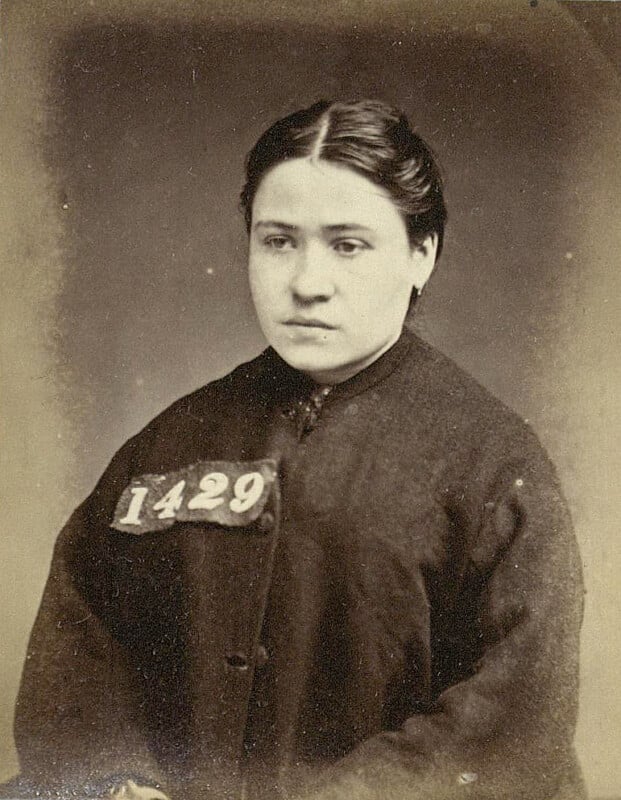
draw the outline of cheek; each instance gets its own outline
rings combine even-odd
[[[249,266],[248,275],[250,288],[255,307],[260,316],[269,317],[274,308],[275,302],[281,293],[281,282],[278,277],[277,273],[263,268],[259,265],[250,261]]]
[[[250,285],[253,290],[260,291],[266,282],[266,270],[262,267],[259,259],[251,254],[248,263],[248,277]]]
[[[404,303],[408,304],[412,286],[410,273],[402,269],[397,272],[386,263],[382,263],[380,268],[371,275],[363,276],[358,280],[351,283],[351,292],[357,306],[375,310],[378,318],[393,316],[393,312],[398,314]]]

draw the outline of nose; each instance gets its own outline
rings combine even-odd
[[[306,304],[313,302],[328,300],[334,293],[334,284],[328,256],[320,245],[307,244],[298,249],[293,271],[290,278],[290,288],[293,295],[298,302]]]

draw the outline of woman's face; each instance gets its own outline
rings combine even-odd
[[[322,383],[335,383],[348,379],[379,357],[399,338],[413,287],[423,288],[435,261],[435,239],[431,237],[420,248],[410,248],[404,220],[385,191],[349,168],[324,161],[299,158],[277,165],[264,176],[253,200],[249,252],[249,275],[251,290],[260,325],[269,343],[287,363]]]

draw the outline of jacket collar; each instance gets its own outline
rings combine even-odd
[[[346,381],[333,385],[325,398],[325,405],[348,399],[364,392],[384,380],[395,370],[408,354],[414,340],[414,335],[404,326],[397,342],[374,362]],[[264,375],[268,384],[268,392],[277,405],[284,407],[307,400],[323,388],[309,377],[290,366],[270,347],[265,351],[266,369]]]

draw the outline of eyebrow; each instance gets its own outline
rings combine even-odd
[[[372,231],[368,226],[355,223],[342,223],[322,226],[322,230],[333,232],[364,231]],[[292,231],[298,230],[298,226],[274,220],[260,220],[253,226],[255,229],[262,228],[278,228],[283,230]]]
[[[292,231],[297,230],[297,226],[290,224],[273,220],[261,221],[263,220],[256,222],[253,226],[254,229],[263,228],[277,228]]]
[[[372,230],[367,226],[356,223],[343,223],[341,224],[337,224],[325,226],[326,230],[337,232],[358,231],[365,231],[369,232]]]

